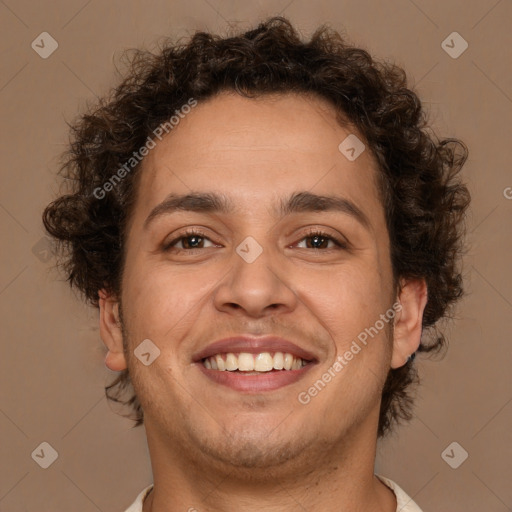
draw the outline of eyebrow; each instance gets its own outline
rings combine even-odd
[[[283,217],[295,213],[322,212],[339,212],[349,215],[359,222],[366,229],[371,231],[371,224],[367,216],[358,206],[348,199],[337,196],[319,195],[308,192],[295,192],[286,200],[281,200],[278,208],[277,215]],[[171,193],[151,211],[144,223],[145,228],[156,218],[174,213],[178,211],[186,211],[202,213],[232,214],[236,211],[233,202],[226,195],[213,193],[194,193],[179,195]]]

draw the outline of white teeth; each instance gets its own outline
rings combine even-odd
[[[282,352],[277,352],[274,354],[273,363],[273,368],[277,370],[282,370],[284,367],[284,356]]]
[[[254,358],[252,354],[246,353],[240,353],[238,357],[238,369],[241,371],[253,371],[254,369]]]
[[[225,366],[227,371],[234,371],[238,369],[238,360],[236,356],[232,353],[228,353],[226,356]]]
[[[215,358],[217,364],[218,370],[223,371],[225,370],[225,363],[221,355],[217,355]]]
[[[300,369],[308,363],[304,360],[289,353],[276,352],[273,356],[268,352],[263,352],[258,354],[246,353],[243,352],[238,354],[231,353],[223,354],[218,354],[204,359],[203,364],[208,369],[223,371],[260,372],[268,372],[274,370],[296,370]]]
[[[270,353],[264,352],[266,353],[261,353],[257,355],[254,361],[254,371],[267,372],[273,370],[273,359]]]

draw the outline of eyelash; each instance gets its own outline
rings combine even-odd
[[[165,244],[163,250],[167,252],[173,250],[176,252],[192,252],[196,250],[203,250],[202,248],[184,249],[177,249],[172,247],[181,240],[194,236],[212,241],[202,232],[194,229],[189,229],[170,242]],[[333,242],[338,248],[316,249],[317,250],[327,251],[335,249],[336,250],[344,250],[348,249],[348,243],[337,238],[321,230],[313,228],[308,231],[301,239],[300,242],[307,238],[318,237],[327,239]]]

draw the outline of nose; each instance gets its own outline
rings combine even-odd
[[[268,249],[264,249],[254,260],[245,258],[235,251],[232,260],[232,269],[217,288],[214,299],[216,308],[220,311],[247,316],[254,318],[263,317],[276,314],[278,312],[290,312],[296,308],[298,299],[296,294],[293,290],[290,281],[293,277],[285,267],[284,262],[278,255],[274,254]]]

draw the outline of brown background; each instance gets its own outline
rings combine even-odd
[[[404,66],[420,94],[440,135],[461,137],[470,147],[470,158],[463,172],[474,196],[468,220],[469,252],[463,265],[468,294],[455,313],[456,321],[449,326],[450,349],[442,361],[418,360],[424,382],[418,394],[415,420],[381,445],[376,471],[399,482],[425,511],[504,512],[512,510],[511,359],[512,273],[510,269],[512,199],[510,163],[512,107],[512,4],[510,0],[391,1],[363,0],[327,1],[281,0],[252,2],[237,0],[116,1],[83,0],[43,2],[8,0],[0,2],[1,55],[0,106],[2,112],[0,214],[1,243],[0,300],[2,330],[0,368],[0,512],[122,511],[152,479],[143,428],[131,429],[132,422],[114,414],[104,397],[103,386],[115,375],[103,366],[105,351],[98,335],[96,311],[85,308],[51,268],[55,261],[47,251],[39,213],[56,192],[57,158],[67,139],[67,124],[90,101],[103,94],[115,79],[113,61],[126,47],[149,46],[161,36],[188,34],[197,28],[223,32],[230,22],[246,28],[267,15],[285,14],[306,35],[325,21],[371,52]],[[51,444],[60,456],[48,469],[39,468],[30,455],[43,440]],[[455,30],[470,44],[468,50],[455,60],[442,49],[441,42]],[[48,59],[42,59],[30,46],[42,31],[49,32],[60,46]],[[451,469],[440,454],[455,440],[470,454],[458,469]]]

